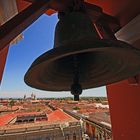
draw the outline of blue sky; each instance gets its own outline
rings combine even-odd
[[[10,47],[6,65],[2,82],[0,89],[0,98],[3,97],[22,97],[25,93],[28,97],[33,91],[37,96],[38,97],[61,97],[70,96],[72,95],[68,92],[56,92],[58,93],[38,90],[28,87],[24,82],[24,75],[30,66],[33,61],[40,55],[48,50],[52,49],[53,48],[53,44],[54,36],[55,26],[57,22],[57,15],[48,16],[46,15],[42,15],[39,19],[23,32],[24,38],[23,40],[22,40],[17,44]],[[106,92],[105,87],[100,87],[102,88],[97,88],[84,91],[82,95],[85,96],[106,96]]]

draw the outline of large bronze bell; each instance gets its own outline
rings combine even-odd
[[[72,12],[60,19],[56,27],[55,35],[54,48],[48,51],[35,60],[27,72],[25,76],[25,80],[26,84],[32,87],[43,90],[52,91],[71,91],[71,93],[75,95],[75,100],[79,100],[79,96],[82,92],[82,89],[94,88],[97,87],[102,86],[116,82],[127,78],[135,75],[140,72],[140,51],[134,48],[130,45],[124,42],[116,40],[106,39],[100,39],[100,38],[91,20],[86,14],[78,12]]]

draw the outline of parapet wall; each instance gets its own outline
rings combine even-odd
[[[51,125],[42,125],[34,126],[30,127],[16,128],[13,129],[12,127],[7,129],[0,130],[0,140],[19,140],[20,137],[20,140],[33,140],[35,139],[40,140],[44,138],[46,139],[61,140],[65,140],[67,136],[68,138],[69,136],[69,140],[73,140],[73,137],[76,137],[76,139],[81,140],[82,140],[82,134],[81,127],[79,122],[71,122],[67,123]]]

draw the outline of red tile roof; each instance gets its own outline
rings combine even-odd
[[[16,113],[16,116],[21,116],[34,115],[39,115],[43,113],[41,112],[19,112],[21,113]]]
[[[0,126],[4,126],[4,125],[8,124],[9,121],[16,117],[16,115],[12,113],[11,114],[7,114],[0,116]]]
[[[73,118],[67,114],[62,111],[58,109],[59,110],[56,110],[50,114],[48,116],[48,121],[61,121],[74,120],[74,118]]]
[[[5,114],[0,116],[0,126],[3,126],[7,124],[13,119],[18,116],[22,116],[33,115],[38,115],[42,113],[39,112],[25,112],[21,113],[13,113]]]
[[[62,122],[63,121],[70,121],[75,120],[75,119],[67,114],[61,110],[57,109],[59,110],[56,110],[53,112],[49,114],[48,113],[48,118],[47,122],[53,122],[58,121],[56,122],[60,121]],[[24,112],[22,113],[13,113],[7,114],[0,116],[0,126],[5,126],[3,125],[9,124],[7,123],[16,117],[18,116],[22,116],[26,115],[24,116],[29,115],[38,115],[42,113],[40,112]]]

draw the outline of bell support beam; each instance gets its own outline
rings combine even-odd
[[[86,8],[86,11],[88,15],[89,15],[93,22],[95,22],[99,19],[101,18],[105,21],[107,22],[105,23],[109,23],[110,26],[114,33],[120,29],[121,28],[119,23],[117,19],[114,17],[103,12],[102,8],[98,6],[87,2],[83,2]],[[59,0],[59,2],[56,0],[51,0],[50,7],[51,8],[54,10],[59,11],[64,11],[66,8],[67,7],[71,4],[72,0],[66,0],[68,1],[63,0]],[[35,1],[37,0],[23,0],[30,3],[36,2]]]
[[[72,1],[73,0],[66,0],[68,1],[64,0],[58,0],[60,1],[56,0],[51,0],[50,4],[52,9],[58,11],[63,11],[68,7],[71,5]],[[87,9],[91,10],[95,10],[93,11],[97,12],[97,14],[103,13],[102,12],[102,8],[93,4],[91,4],[87,2],[83,2]],[[30,3],[33,3],[38,0],[23,0]]]
[[[6,61],[9,48],[9,46],[7,46],[1,51],[0,52],[0,86],[1,84],[3,74]]]
[[[50,0],[42,0],[40,1],[36,1],[24,10],[18,14],[10,20],[0,27],[0,51],[6,47],[12,40],[28,27],[35,21],[48,9],[49,9],[49,4]]]

